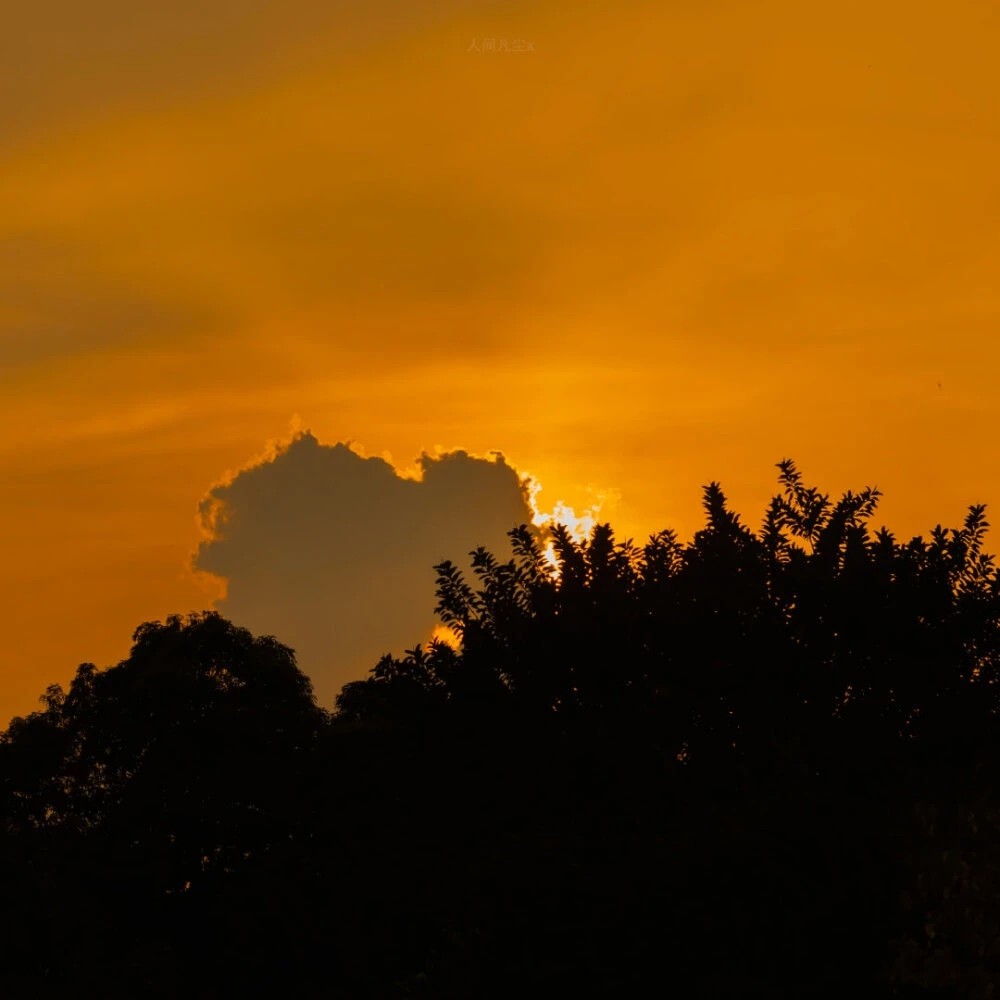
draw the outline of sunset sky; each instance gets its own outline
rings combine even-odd
[[[423,452],[500,450],[512,467],[541,481],[540,505],[603,506],[620,533],[639,537],[669,524],[689,535],[699,524],[699,485],[716,478],[754,523],[774,485],[774,462],[793,456],[810,480],[831,491],[877,484],[886,494],[881,517],[902,534],[959,522],[969,502],[1000,503],[995,441],[1000,415],[1000,254],[1000,10],[993,2],[559,2],[222,0],[42,0],[9,8],[0,42],[0,453],[3,457],[0,726],[85,660],[105,664],[124,656],[139,622],[210,606],[224,585],[192,570],[203,497],[299,428],[408,470]]]

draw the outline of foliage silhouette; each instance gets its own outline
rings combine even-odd
[[[2,930],[13,953],[10,992],[228,996],[241,989],[361,997],[500,997],[525,987],[589,997],[658,990],[712,996],[988,995],[1000,978],[998,881],[1000,809],[996,790],[1000,576],[985,546],[985,507],[972,506],[962,526],[903,541],[872,525],[880,495],[874,488],[833,498],[806,484],[793,462],[779,463],[779,489],[755,532],[731,510],[719,483],[704,488],[705,525],[688,544],[666,529],[639,546],[599,524],[584,542],[558,526],[545,537],[524,525],[511,531],[512,559],[476,549],[469,580],[448,560],[436,566],[438,615],[458,638],[458,648],[439,641],[380,659],[368,678],[344,686],[332,715],[318,708],[290,650],[207,613],[140,626],[129,659],[107,671],[82,665],[68,691],[49,687],[40,712],[13,722],[0,741]]]
[[[525,527],[511,533],[516,557],[502,564],[482,549],[472,554],[478,587],[471,587],[450,561],[438,565],[438,616],[463,639],[460,655],[438,643],[380,663],[369,680],[346,686],[338,702],[342,715],[363,716],[366,693],[382,707],[387,698],[407,712],[415,699],[462,705],[473,685],[481,695],[529,712],[567,716],[656,706],[662,735],[690,753],[742,755],[795,739],[832,727],[877,739],[915,737],[946,742],[991,719],[997,706],[999,580],[991,557],[981,552],[987,525],[983,506],[971,507],[963,528],[899,543],[884,528],[874,533],[869,525],[880,494],[871,488],[836,501],[805,485],[793,462],[780,462],[782,493],[774,498],[758,534],[744,526],[715,482],[704,489],[706,527],[685,547],[668,531],[652,537],[643,548],[615,540],[610,525],[597,525],[588,541],[576,543],[562,527],[551,538],[557,565],[548,569],[539,542]]]
[[[67,692],[51,686],[43,699],[46,710],[12,723],[0,744],[0,793],[8,844],[40,846],[36,891],[49,900],[49,917],[40,943],[64,942],[69,974],[82,940],[101,953],[100,932],[110,924],[117,930],[111,964],[120,955],[137,963],[150,961],[149,923],[121,926],[118,915],[131,911],[155,921],[171,898],[252,864],[285,834],[284,813],[294,807],[296,762],[318,737],[325,716],[314,704],[308,679],[296,669],[292,652],[271,638],[256,638],[211,613],[140,625],[128,660],[104,672],[82,664]],[[128,981],[149,971],[141,968],[117,970]]]

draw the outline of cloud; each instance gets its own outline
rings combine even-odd
[[[398,652],[428,638],[435,622],[433,565],[447,558],[466,566],[468,552],[482,544],[499,555],[510,553],[506,531],[532,519],[526,482],[499,454],[480,459],[461,451],[419,457],[414,478],[400,475],[386,459],[360,455],[347,444],[323,445],[307,431],[207,494],[199,510],[206,537],[195,557],[195,568],[227,579],[229,589],[218,610],[236,622],[257,632],[273,634],[297,650],[300,666],[311,676],[321,703],[329,705],[344,682],[361,678],[384,652]]]

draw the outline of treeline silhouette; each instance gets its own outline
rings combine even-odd
[[[984,549],[985,508],[972,506],[962,526],[903,541],[872,527],[879,491],[823,495],[788,461],[780,464],[780,486],[757,531],[744,526],[715,482],[704,489],[705,527],[687,544],[665,530],[638,547],[600,524],[585,542],[555,528],[552,561],[534,530],[514,529],[509,562],[477,549],[468,580],[450,561],[437,565],[439,616],[459,639],[382,658],[368,678],[345,686],[332,713],[320,709],[289,648],[206,613],[140,626],[129,659],[105,671],[83,664],[67,691],[50,686],[41,711],[13,721],[0,741],[3,992],[12,996],[230,997],[248,993],[357,998],[559,996],[991,996],[1000,980],[1000,756],[998,750],[1000,575]]]

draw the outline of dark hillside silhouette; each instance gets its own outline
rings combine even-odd
[[[139,627],[130,659],[106,671],[83,665],[68,692],[50,687],[41,712],[13,722],[0,743],[4,940],[12,950],[7,982],[13,995],[229,996],[248,991],[348,997],[504,997],[528,990],[556,996],[989,996],[1000,979],[1000,813],[997,741],[1000,579],[985,546],[985,509],[971,506],[963,526],[904,541],[873,525],[880,493],[871,488],[834,499],[807,485],[792,462],[782,462],[778,493],[755,531],[731,511],[717,483],[704,488],[706,526],[687,544],[666,530],[637,546],[600,524],[584,543],[556,529],[553,569],[538,537],[525,526],[511,531],[512,560],[477,549],[468,579],[449,561],[436,566],[439,617],[461,638],[459,649],[437,642],[379,661],[367,679],[344,686],[332,715],[318,708],[290,650],[271,638],[255,638],[211,613]]]

